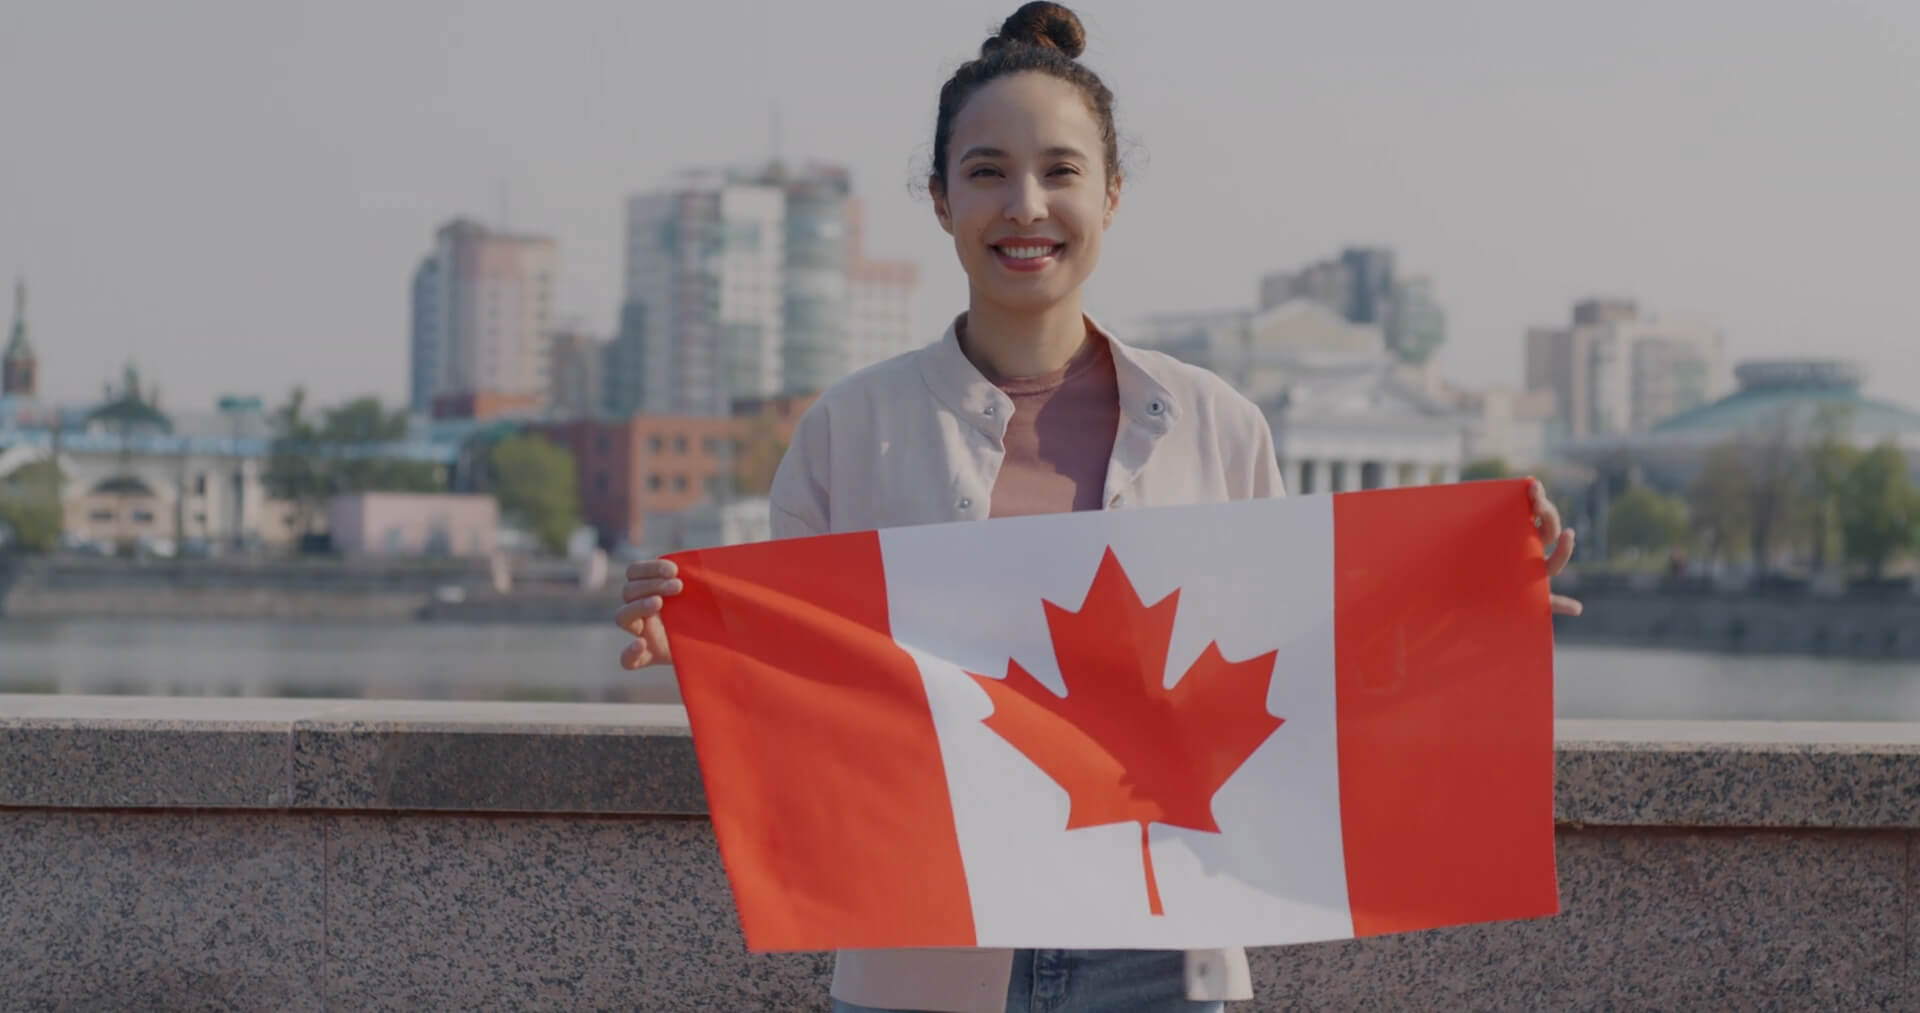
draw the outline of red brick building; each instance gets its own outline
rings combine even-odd
[[[814,395],[775,398],[738,404],[733,418],[637,415],[622,421],[583,421],[536,423],[527,428],[570,450],[575,461],[583,519],[599,531],[602,545],[641,544],[646,514],[679,512],[722,493],[722,474],[730,455],[730,440],[752,441],[771,435],[783,449]],[[742,448],[744,456],[756,456],[751,446]]]

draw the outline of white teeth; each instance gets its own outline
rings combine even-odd
[[[1036,259],[1051,254],[1055,248],[1051,246],[1033,246],[1029,247],[999,247],[1002,253],[1013,259]]]

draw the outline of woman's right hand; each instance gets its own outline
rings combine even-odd
[[[616,614],[616,624],[634,636],[635,640],[621,651],[620,662],[624,669],[631,670],[671,662],[670,650],[660,614],[665,597],[679,593],[684,586],[677,576],[677,565],[669,560],[656,559],[629,564],[621,597],[625,603]]]

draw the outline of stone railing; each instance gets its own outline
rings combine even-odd
[[[712,839],[685,719],[678,707],[0,696],[0,1009],[489,1009],[824,1010],[828,957],[745,953]],[[1557,801],[1561,916],[1353,942],[1253,951],[1259,1000],[1235,1009],[1917,1009],[1915,829],[1920,827],[1920,725],[1566,723],[1559,728]]]

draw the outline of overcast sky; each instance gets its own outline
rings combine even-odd
[[[908,191],[925,160],[937,87],[1015,4],[961,0],[370,2],[0,0],[0,272],[25,272],[45,394],[91,397],[130,356],[160,383],[169,409],[205,407],[223,391],[279,398],[298,380],[324,401],[366,391],[398,400],[404,388],[408,279],[440,222],[465,213],[499,223],[504,184],[509,225],[559,240],[562,309],[608,331],[620,298],[622,199],[690,166],[765,158],[777,101],[785,157],[845,162],[871,211],[872,248],[921,263],[920,323],[928,338],[965,301],[964,279],[926,201]],[[1877,394],[1920,405],[1920,2],[1912,0],[1427,0],[1272,3],[1082,2],[1092,65],[1113,86],[1134,164],[1124,205],[1089,293],[1092,312],[1117,324],[1145,313],[1251,304],[1260,275],[1332,254],[1349,242],[1392,245],[1405,268],[1431,276],[1451,319],[1443,371],[1469,384],[1518,382],[1523,328],[1565,319],[1571,300],[1590,294],[1628,295],[1655,309],[1707,315],[1725,326],[1734,357],[1786,354],[1802,346],[1866,362]]]

